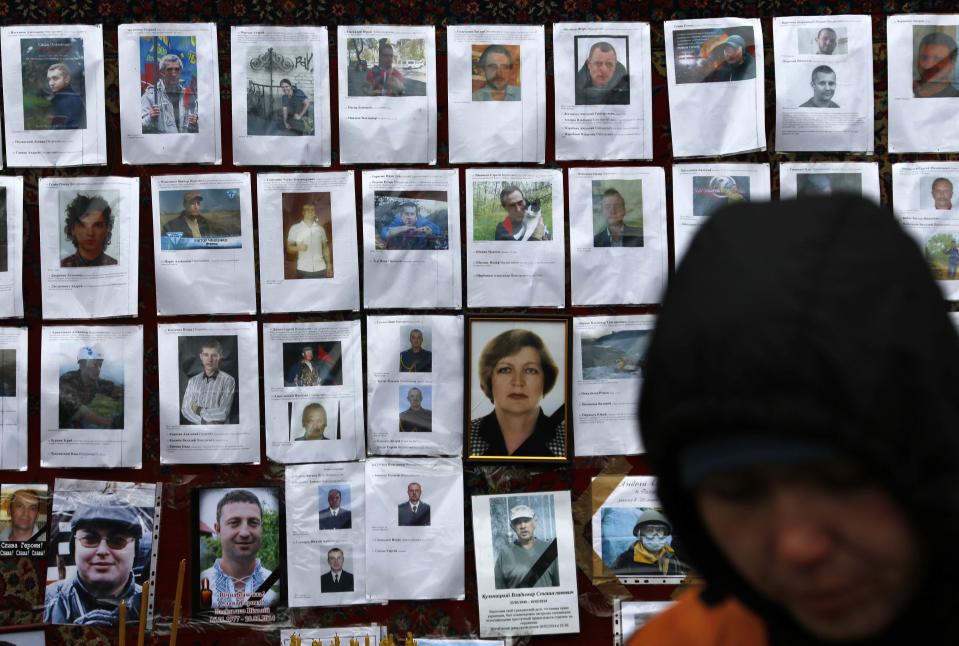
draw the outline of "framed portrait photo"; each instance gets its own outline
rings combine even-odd
[[[466,449],[468,459],[485,460],[561,461],[569,458],[568,424],[569,336],[569,319],[559,317],[499,318],[474,317],[468,320],[467,348],[469,413],[466,423]]]

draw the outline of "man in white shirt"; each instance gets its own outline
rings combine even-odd
[[[351,510],[341,508],[342,492],[338,489],[331,489],[328,495],[328,507],[319,512],[319,525],[320,529],[351,529]]]
[[[301,221],[293,225],[288,232],[286,248],[289,254],[296,257],[296,279],[313,278],[328,278],[332,277],[333,270],[328,239],[323,226],[317,221],[315,205],[311,203],[305,203],[301,208]]]
[[[199,356],[203,371],[190,378],[183,396],[181,408],[182,424],[229,424],[233,401],[236,391],[236,382],[233,377],[220,370],[223,352],[220,342],[214,338],[207,338],[201,346]]]

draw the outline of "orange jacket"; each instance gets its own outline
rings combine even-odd
[[[717,606],[706,606],[699,598],[699,589],[693,589],[682,595],[675,606],[654,618],[629,641],[628,646],[768,646],[766,630],[762,621],[736,600],[728,600]]]

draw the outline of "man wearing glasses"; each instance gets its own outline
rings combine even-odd
[[[672,546],[672,524],[656,509],[645,509],[639,517],[632,532],[638,539],[626,550],[618,556],[612,567],[613,572],[618,575],[663,576],[684,576],[688,567],[678,559]]]
[[[76,569],[74,576],[49,586],[46,592],[44,622],[58,624],[117,625],[120,601],[126,601],[128,621],[137,621],[141,598],[141,586],[136,583],[133,568],[143,530],[138,509],[113,496],[104,496],[91,502],[81,504],[74,513],[70,523],[71,533],[70,550],[75,559]]]
[[[152,133],[169,134],[197,132],[198,117],[197,112],[195,90],[189,98],[189,103],[184,100],[185,92],[181,79],[182,65],[180,58],[174,54],[169,54],[161,58],[158,72],[159,78],[156,85],[148,85],[141,99],[141,109],[142,131],[146,134]]]

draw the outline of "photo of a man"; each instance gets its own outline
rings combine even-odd
[[[71,244],[72,248],[63,249],[61,253],[73,251],[60,259],[61,268],[78,268],[108,266],[118,264],[117,260],[106,253],[106,249],[110,246],[114,230],[115,221],[110,204],[102,195],[91,195],[77,194],[67,205],[65,211],[65,222],[63,230],[66,240]]]
[[[342,344],[338,341],[283,342],[284,386],[290,388],[311,388],[342,384]]]
[[[508,511],[509,525],[516,538],[499,550],[494,567],[494,579],[496,589],[510,589],[559,586],[558,550],[555,539],[547,541],[537,537],[537,515],[530,506],[523,504],[513,504]]]
[[[349,61],[347,68],[347,96],[352,97],[421,97],[427,94],[427,75],[426,42],[421,38],[408,38],[383,37],[379,38],[347,38]]]
[[[208,425],[237,424],[239,420],[237,385],[235,374],[237,363],[236,358],[237,336],[221,337],[179,337],[179,344],[181,397],[180,424]]]
[[[473,187],[473,234],[475,240],[518,241],[548,241],[552,239],[550,228],[552,221],[552,185],[548,182],[526,182],[522,183],[477,181]]]
[[[194,238],[202,238],[211,235],[211,228],[207,219],[202,215],[203,207],[203,194],[198,191],[187,191],[183,196],[183,209],[178,216],[164,224],[162,228],[162,234],[167,237],[172,233],[178,233],[181,237]]]
[[[673,43],[676,83],[730,82],[756,79],[756,67],[754,54],[755,40],[752,26],[730,27],[722,30],[710,29],[700,29],[678,30],[673,33]]]
[[[160,190],[158,196],[160,213],[161,251],[174,251],[198,249],[238,249],[242,247],[242,230],[240,188],[210,189]]]
[[[651,508],[641,509],[603,508],[602,520],[603,542],[604,547],[603,554],[604,559],[615,574],[626,576],[684,576],[689,567],[680,560],[672,544],[673,538],[673,525],[658,509]],[[614,538],[618,541],[616,545],[620,548],[628,538],[618,535],[620,528],[613,520],[620,516],[635,519],[632,529],[632,540],[610,563],[610,555],[605,548],[608,541]]]
[[[445,250],[449,248],[449,215],[446,191],[417,191],[374,191],[374,226],[376,233],[375,246],[376,250],[415,250],[430,251]]]
[[[521,94],[519,65],[520,47],[516,45],[508,45],[493,44],[488,46],[472,45],[474,63],[473,82],[474,89],[472,96],[472,101],[521,101]]]
[[[86,128],[84,49],[82,38],[24,38],[19,41],[21,60],[23,123],[24,130],[80,130]]]
[[[140,39],[140,68],[141,86],[144,90],[140,100],[142,134],[194,134],[199,132],[198,96],[195,40],[188,36],[159,36],[150,38],[146,37]]]
[[[432,352],[424,347],[424,334],[422,329],[414,328],[409,332],[409,348],[401,351],[399,359],[399,372],[406,372],[410,373],[419,372],[432,372]]]
[[[336,487],[330,488],[326,496],[327,506],[319,511],[319,525],[320,529],[327,530],[350,529],[352,526],[350,509],[346,508],[343,501],[343,490],[348,496],[350,492],[349,485],[337,485]],[[320,492],[322,498],[323,487]]]
[[[811,76],[810,85],[813,91],[813,96],[798,107],[808,108],[838,108],[841,107],[832,100],[836,90],[837,81],[836,74],[831,67],[824,65],[819,65],[813,69]]]
[[[308,136],[314,134],[314,89],[315,61],[311,44],[283,46],[282,41],[267,37],[243,50],[243,55],[247,87],[250,96],[246,103],[247,136]]]
[[[933,201],[933,206],[935,210],[952,210],[953,184],[950,179],[943,177],[939,177],[933,180],[931,187],[931,194]]]
[[[47,83],[50,93],[50,129],[57,130],[65,130],[82,129],[86,127],[86,110],[83,98],[72,86],[72,74],[68,65],[60,61],[50,66],[47,71]]]
[[[45,542],[46,526],[46,485],[0,485],[3,512],[0,519],[7,522],[0,522],[0,543],[26,543]]]
[[[202,524],[213,500],[216,499],[212,541],[213,553],[218,554],[211,565],[200,572],[200,583],[212,592],[207,608],[219,608],[242,607],[250,605],[273,606],[279,601],[279,595],[273,588],[277,578],[270,576],[274,573],[262,563],[260,553],[265,541],[264,530],[268,513],[272,516],[269,525],[274,532],[278,531],[276,520],[277,509],[264,510],[264,503],[258,494],[246,489],[212,489],[203,491],[200,495],[200,519]],[[275,497],[270,489],[258,492],[269,494],[271,503],[275,506]]]
[[[47,586],[43,622],[58,624],[115,625],[119,623],[119,603],[125,600],[127,608],[126,621],[135,623],[139,617],[142,588],[135,575],[135,566],[138,560],[141,567],[145,561],[139,549],[144,536],[144,527],[141,510],[117,495],[87,495],[84,501],[74,510],[69,520],[69,553],[76,562],[74,575]]]
[[[331,570],[321,575],[321,593],[350,592],[354,591],[354,581],[353,574],[343,569],[345,557],[343,550],[339,548],[333,548],[328,551],[327,561]]]
[[[286,238],[286,253],[296,259],[296,279],[332,278],[333,266],[329,238],[325,226],[318,221],[316,205],[311,202],[304,202],[300,208],[300,221],[294,224],[289,228]]]
[[[75,369],[70,369],[69,364],[62,365],[59,380],[59,429],[124,429],[124,403],[123,368],[117,361],[114,365],[108,365],[110,378],[101,377],[101,373],[107,372],[104,368],[104,355],[99,344],[82,345],[77,351]]]
[[[407,489],[408,500],[398,506],[398,526],[430,526],[431,522],[429,504],[421,500],[422,488],[420,484],[416,482],[410,482]]]
[[[858,196],[862,196],[862,173],[797,173],[796,177],[797,197],[814,196],[826,196],[841,193],[850,193]]]
[[[914,41],[923,33],[915,51],[915,68],[913,86],[914,98],[946,98],[959,97],[959,91],[955,84],[956,78],[957,46],[955,36],[939,30],[928,32],[929,27],[917,25],[912,27]]]
[[[615,188],[610,187],[604,190],[599,201],[603,228],[594,235],[593,242],[593,247],[642,247],[644,243],[641,215],[641,202],[638,208],[640,212],[639,226],[626,225],[627,210],[626,201],[622,193]],[[624,180],[629,186],[635,190],[641,191],[641,180]],[[594,215],[594,222],[600,218]],[[594,181],[594,190],[596,184],[601,182]]]
[[[628,52],[628,39],[624,37],[606,37],[589,46],[588,55],[576,73],[575,82],[575,105],[628,105],[630,101],[629,72],[624,62],[628,64],[628,57],[618,55],[617,47],[624,52]],[[577,62],[581,59],[580,44],[584,46],[595,37],[575,36]]]
[[[323,405],[317,402],[312,402],[304,406],[301,417],[301,422],[303,434],[295,438],[295,441],[327,440],[332,438],[326,435],[326,431],[328,427],[328,415],[326,410]]]
[[[836,50],[838,39],[837,32],[833,28],[827,27],[820,29],[816,37],[817,53],[823,55],[832,55]]]
[[[408,403],[407,408],[399,412],[399,432],[432,432],[432,411],[427,407],[432,404],[428,401],[424,401],[424,392],[430,398],[432,394],[432,388],[428,386],[400,386],[400,399]]]

